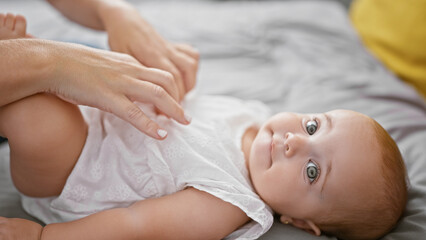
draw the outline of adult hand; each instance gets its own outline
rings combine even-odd
[[[31,221],[23,219],[13,218],[8,218],[0,217],[0,239],[5,240],[20,240],[24,239],[29,240],[39,240],[41,236],[42,230],[43,229],[41,225]]]
[[[95,107],[114,114],[131,124],[141,131],[156,139],[164,139],[167,132],[145,115],[140,108],[133,103],[135,101],[152,104],[165,114],[183,124],[188,124],[190,120],[181,107],[175,100],[179,92],[171,74],[161,70],[145,67],[132,57],[126,54],[94,49],[74,44],[44,41],[44,47],[47,51],[51,68],[48,72],[43,90],[50,92],[71,103]],[[29,42],[38,40],[25,40]]]
[[[101,9],[100,14],[104,27],[108,34],[109,39],[109,43],[111,50],[128,54],[133,56],[145,66],[161,69],[171,73],[175,79],[178,90],[178,95],[174,100],[181,101],[186,93],[192,89],[195,85],[199,59],[199,52],[187,44],[172,44],[163,39],[139,14],[136,9],[124,2],[119,1],[116,5],[106,5]]]

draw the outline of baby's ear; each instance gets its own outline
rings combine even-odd
[[[304,230],[311,234],[318,236],[322,235],[321,234],[321,231],[317,225],[310,220],[296,219],[286,216],[282,215],[280,218],[280,221],[285,224],[291,224],[296,227],[300,229]]]

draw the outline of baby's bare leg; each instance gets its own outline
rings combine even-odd
[[[38,94],[23,99],[0,108],[0,134],[8,138],[11,152],[11,173],[13,181],[18,190],[26,195],[36,197],[44,197],[58,195],[62,190],[67,178],[72,170],[82,150],[87,134],[87,127],[77,106],[73,105],[58,98],[52,95],[44,94]]]

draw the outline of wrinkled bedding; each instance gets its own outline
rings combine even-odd
[[[246,99],[258,99],[269,105],[274,111],[319,112],[342,108],[362,112],[374,118],[385,127],[396,141],[401,150],[406,163],[411,184],[407,209],[402,220],[384,239],[423,239],[426,234],[426,163],[426,104],[416,91],[393,75],[365,49],[349,22],[345,9],[335,2],[321,1],[266,1],[256,2],[234,1],[229,2],[191,1],[170,2],[154,1],[135,3],[143,14],[163,36],[172,41],[191,43],[201,51],[201,62],[196,91],[209,94],[224,94]],[[29,20],[29,32],[41,38],[80,43],[107,49],[107,37],[102,33],[82,28],[66,20],[43,1],[1,1],[0,12],[12,12],[24,14]],[[8,150],[7,143],[0,146],[0,216],[32,218],[23,211],[19,203],[19,197],[10,179]],[[268,233],[260,239],[335,239],[327,236],[315,237],[292,227],[276,222]]]

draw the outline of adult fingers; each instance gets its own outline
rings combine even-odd
[[[154,66],[159,64],[152,60],[156,58],[150,57],[151,62],[146,61],[148,58],[142,58],[138,55],[133,54],[134,51],[130,50],[126,50],[129,54],[120,53],[116,52],[109,52],[113,58],[117,58],[126,63],[129,66],[125,69],[130,75],[136,78],[144,81],[148,81],[158,85],[164,88],[174,99],[179,100],[179,89],[173,75],[171,73],[161,69],[156,68],[146,67],[147,66]],[[140,52],[139,50],[135,52]]]
[[[132,88],[127,90],[127,95],[132,101],[136,101],[150,103],[157,107],[160,111],[164,113],[168,116],[183,124],[189,124],[190,120],[185,114],[181,106],[161,87],[152,83],[148,82],[137,81]]]
[[[158,139],[164,139],[167,135],[167,131],[161,128],[157,123],[153,121],[148,117],[145,114],[137,105],[131,102],[127,97],[123,96],[114,99],[109,103],[110,109],[107,110],[120,118],[130,123],[136,128],[142,132],[153,138]]]
[[[141,80],[148,81],[160,86],[166,90],[174,99],[179,100],[180,95],[178,86],[172,74],[163,70],[158,69],[154,68],[147,68],[141,67],[143,68],[138,68],[138,72],[136,75],[137,78]]]
[[[185,91],[185,86],[184,81],[182,75],[178,69],[169,59],[165,58],[161,58],[161,60],[159,61],[157,66],[153,66],[153,67],[157,67],[163,70],[170,72],[173,76],[177,86],[178,87],[179,95],[178,101],[181,101],[183,98],[186,92]]]
[[[185,89],[182,77],[179,71],[173,63],[168,59],[162,55],[157,53],[151,53],[149,57],[145,56],[138,56],[141,54],[137,54],[144,51],[130,51],[131,55],[135,56],[136,59],[141,63],[149,67],[156,68],[169,72],[173,76],[175,85],[174,83],[173,85],[177,87],[178,92],[178,96],[176,97],[173,93],[172,96],[178,101],[180,101],[183,97],[185,93]],[[168,89],[167,87],[164,89]]]
[[[182,52],[188,55],[198,61],[199,61],[200,55],[198,51],[194,48],[191,46],[187,44],[181,43],[178,43],[174,44],[174,46],[177,50]]]
[[[195,86],[198,67],[198,61],[191,57],[181,52],[177,51],[175,53],[171,55],[171,59],[174,64],[176,64],[176,65],[183,76],[183,80],[185,87],[185,93],[189,91]]]

